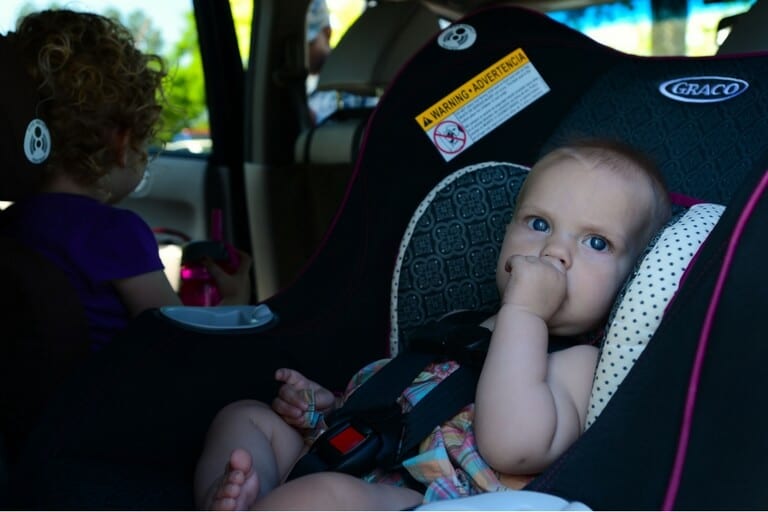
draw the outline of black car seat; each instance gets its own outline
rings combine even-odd
[[[88,331],[83,309],[68,277],[47,259],[11,239],[0,237],[0,267],[5,285],[0,296],[0,325],[3,333],[0,344],[0,420],[9,458],[15,459],[21,444],[48,400],[67,377],[87,356]],[[28,158],[45,153],[48,140],[27,128],[35,117],[34,88],[28,85],[5,36],[0,38],[0,62],[6,74],[0,85],[0,135],[3,141],[0,150],[0,201],[15,201],[34,191],[42,175],[44,162],[34,163]],[[0,226],[4,212],[0,211]]]
[[[484,8],[450,26],[413,55],[386,90],[369,120],[345,199],[321,245],[297,280],[264,302],[280,318],[273,328],[256,334],[234,330],[210,330],[181,325],[157,310],[143,314],[88,366],[47,411],[47,423],[35,432],[16,489],[25,507],[152,508],[191,508],[191,474],[208,424],[219,407],[239,397],[271,401],[277,388],[272,378],[275,367],[290,366],[333,389],[341,389],[356,370],[372,360],[404,350],[409,326],[462,304],[494,309],[486,287],[456,286],[455,275],[464,266],[438,243],[431,255],[418,259],[424,238],[413,229],[423,219],[433,219],[447,239],[471,249],[481,225],[474,196],[496,199],[499,195],[473,192],[492,188],[494,172],[474,174],[478,179],[453,197],[433,192],[465,170],[491,162],[505,169],[530,166],[548,146],[574,133],[623,137],[660,160],[672,190],[693,200],[728,206],[696,260],[671,309],[675,321],[662,325],[582,439],[530,487],[600,508],[660,508],[675,448],[693,331],[683,309],[704,310],[694,298],[705,293],[729,232],[768,149],[767,57],[763,54],[737,58],[641,58],[616,52],[536,12],[510,6]],[[760,474],[747,480],[743,470],[723,480],[706,481],[708,446],[723,446],[724,441],[705,436],[696,441],[697,485],[684,486],[678,506],[705,508],[732,498],[737,506],[752,505],[761,498]],[[667,88],[687,77],[685,91],[711,91],[716,84],[697,80],[713,76],[733,78],[733,94],[719,102],[680,102],[681,89]],[[733,350],[725,327],[717,336],[718,357],[727,354],[730,367],[716,369],[718,375],[744,361],[744,352]],[[752,304],[766,304],[763,285],[749,291]],[[420,215],[426,199],[440,197],[435,214]],[[477,227],[453,238],[456,222]],[[477,266],[457,282],[470,284]],[[737,417],[747,419],[753,411],[743,406]],[[414,276],[430,276],[414,290]],[[435,272],[414,273],[416,263]],[[753,349],[761,332],[748,335]],[[671,350],[681,338],[686,351]],[[393,288],[407,287],[393,301]],[[730,461],[722,449],[716,462]],[[657,385],[655,367],[665,370]],[[728,413],[717,406],[706,414]],[[752,433],[764,425],[760,415]],[[722,425],[733,435],[733,424]],[[460,295],[468,302],[451,302]]]
[[[10,507],[9,489],[8,488],[10,479],[9,476],[9,458],[5,446],[4,436],[0,435],[0,508],[6,509]]]
[[[88,356],[88,331],[82,307],[69,279],[59,268],[35,252],[10,239],[0,237],[0,266],[3,270],[5,286],[0,302],[0,323],[3,331],[0,363],[0,416],[9,454],[12,458],[19,452],[19,445],[32,427],[45,404],[63,382]]]

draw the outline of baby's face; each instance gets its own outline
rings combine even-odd
[[[506,260],[512,255],[549,256],[561,260],[566,276],[565,299],[548,323],[550,333],[558,335],[574,335],[586,332],[596,327],[609,311],[619,287],[632,268],[637,257],[647,242],[647,229],[653,205],[653,194],[649,180],[638,171],[618,172],[567,154],[545,159],[532,170],[506,233],[497,268],[497,283],[502,294],[510,275],[505,269]]]

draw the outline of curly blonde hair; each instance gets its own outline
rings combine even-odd
[[[22,61],[39,89],[38,116],[46,122],[51,133],[52,149],[46,173],[64,172],[83,185],[93,185],[109,171],[116,161],[116,155],[110,139],[115,130],[129,130],[131,147],[146,156],[145,144],[155,137],[164,100],[161,86],[167,71],[163,60],[157,55],[143,53],[136,48],[134,38],[128,30],[116,21],[96,14],[63,10],[46,10],[28,15],[20,20],[15,33],[8,34],[19,50]]]

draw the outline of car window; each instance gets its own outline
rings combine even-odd
[[[357,19],[366,7],[366,0],[327,0],[328,10],[329,8],[332,31],[330,42],[331,47],[335,47],[350,25]]]
[[[548,12],[551,17],[577,30],[602,43],[624,52],[640,55],[676,55],[699,56],[715,54],[719,45],[727,34],[727,25],[718,31],[721,20],[748,10],[756,0],[729,0],[714,2],[710,0],[693,0],[673,2],[657,2],[653,0],[625,0],[576,9]]]

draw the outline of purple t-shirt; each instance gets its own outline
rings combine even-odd
[[[133,212],[101,203],[91,198],[74,194],[44,193],[15,203],[3,212],[2,232],[44,255],[64,270],[69,276],[82,301],[88,321],[93,350],[98,350],[111,340],[114,334],[125,327],[129,319],[128,312],[110,281],[143,274],[163,269],[154,235],[143,219]]]

